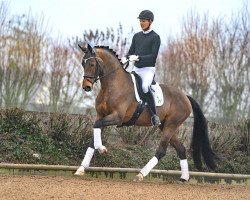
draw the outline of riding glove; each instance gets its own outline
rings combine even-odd
[[[129,58],[130,63],[131,62],[135,61],[139,61],[139,56],[135,55],[130,55]]]
[[[127,57],[123,57],[122,56],[121,61],[123,65],[127,63],[129,61]]]

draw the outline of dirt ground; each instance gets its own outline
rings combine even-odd
[[[77,200],[152,200],[161,200],[165,199],[174,200],[191,200],[195,199],[200,200],[245,200],[250,199],[250,185],[221,185],[199,184],[177,184],[163,183],[143,182],[137,183],[132,181],[95,179],[74,177],[63,177],[33,176],[4,176],[0,175],[0,199],[3,200]]]

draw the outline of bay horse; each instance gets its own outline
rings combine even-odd
[[[82,84],[82,88],[86,91],[92,91],[95,82],[100,81],[100,90],[96,98],[95,106],[96,112],[96,118],[93,127],[93,136],[80,167],[76,170],[75,175],[84,175],[85,169],[89,167],[92,158],[96,149],[102,154],[107,153],[106,147],[102,145],[101,134],[103,127],[115,125],[120,126],[124,123],[128,122],[135,111],[138,104],[135,97],[135,91],[131,76],[124,68],[118,57],[114,51],[108,47],[100,46],[96,46],[93,48],[89,45],[86,46],[78,45],[84,53],[82,64],[84,71],[84,78]],[[192,150],[192,155],[195,166],[198,170],[202,170],[202,158],[208,168],[214,170],[216,166],[215,160],[217,156],[213,151],[210,145],[208,133],[207,121],[198,103],[191,97],[186,95],[179,89],[167,85],[159,84],[163,92],[164,100],[164,104],[156,109],[161,121],[161,125],[159,127],[162,132],[160,143],[155,155],[141,170],[139,174],[134,179],[134,181],[142,181],[145,176],[153,169],[161,158],[165,156],[167,147],[169,143],[174,147],[180,159],[181,176],[179,180],[184,182],[189,180],[189,172],[186,154],[186,150],[183,144],[178,140],[178,129],[190,115],[193,110],[194,122],[192,140],[191,144]],[[151,121],[149,109],[144,109],[134,125],[141,126],[151,126]]]

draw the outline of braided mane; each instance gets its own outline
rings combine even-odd
[[[93,48],[99,48],[106,49],[107,50],[115,56],[120,62],[122,64],[118,55],[113,49],[109,48],[109,46],[96,46]]]

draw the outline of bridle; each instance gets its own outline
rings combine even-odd
[[[94,82],[96,82],[101,78],[99,77],[100,71],[100,63],[97,57],[95,56],[91,56],[91,57],[84,59],[83,60],[84,65],[85,65],[87,61],[91,59],[95,59],[95,60],[97,64],[96,63],[96,68],[95,72],[96,72],[94,76],[90,76],[86,75],[83,76],[84,79],[88,78],[90,79],[94,79]]]
[[[97,63],[95,67],[96,67],[95,73],[96,74],[92,76],[88,75],[84,75],[83,77],[84,79],[88,78],[90,79],[94,79],[94,81],[95,83],[102,78],[107,76],[111,74],[120,68],[118,67],[110,72],[102,76],[100,76],[101,69],[101,65],[99,60],[97,56],[91,56],[91,57],[84,59],[83,60],[84,65],[85,65],[87,61],[91,59],[95,59],[96,63]]]

